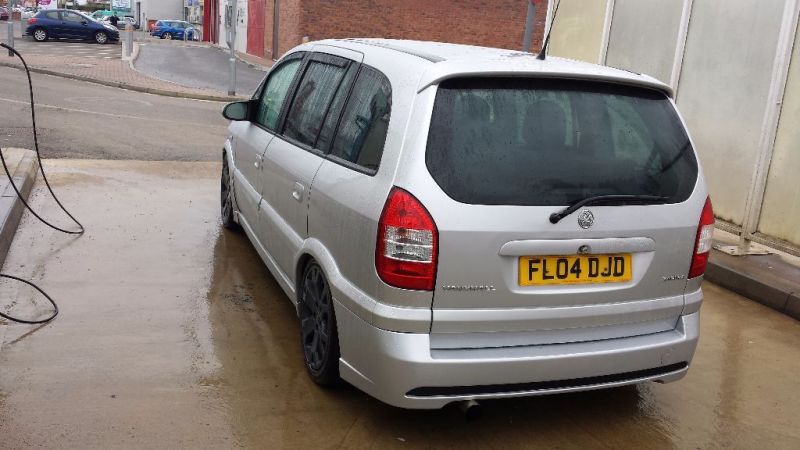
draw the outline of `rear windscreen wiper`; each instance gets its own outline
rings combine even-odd
[[[613,202],[617,204],[638,203],[646,204],[649,203],[658,203],[668,200],[668,197],[647,195],[599,195],[585,198],[577,202],[558,212],[551,214],[549,219],[552,224],[556,224],[562,219],[583,207],[591,204]]]

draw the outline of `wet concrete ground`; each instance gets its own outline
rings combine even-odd
[[[800,448],[800,322],[707,283],[700,346],[689,375],[680,382],[556,396],[486,402],[483,419],[468,423],[455,407],[437,411],[408,411],[386,406],[349,386],[322,390],[310,382],[303,368],[294,311],[243,235],[220,230],[217,217],[218,167],[217,163],[45,161],[62,199],[86,225],[88,234],[77,238],[53,233],[26,216],[3,271],[32,278],[54,296],[63,310],[55,322],[43,327],[0,325],[0,448],[497,448]],[[0,287],[0,308],[15,297],[14,313],[36,315],[30,291],[3,283]],[[60,217],[39,186],[32,203],[49,217]]]

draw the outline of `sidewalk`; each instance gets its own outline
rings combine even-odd
[[[731,256],[713,248],[710,258],[705,279],[800,321],[800,258],[778,252],[766,255]],[[715,244],[730,245],[736,243],[736,236],[717,230],[714,235]],[[752,244],[757,247],[764,247]]]
[[[117,59],[89,59],[85,57],[66,54],[50,54],[26,53],[20,50],[32,72],[57,76],[137,91],[161,95],[217,101],[235,101],[240,97],[230,97],[224,92],[201,88],[183,86],[179,84],[150,77],[133,69],[128,61],[121,61]],[[9,58],[4,51],[0,56],[0,66],[23,68],[19,58]],[[109,44],[117,51],[121,52],[121,44]],[[29,41],[25,40],[21,42],[24,46]]]
[[[204,44],[176,41],[148,40],[144,42],[137,42],[138,56],[133,64],[135,70],[147,76],[189,87],[228,93],[229,85],[230,54],[222,49]],[[236,79],[235,90],[237,95],[250,96],[264,79],[266,68],[243,62],[240,58],[236,63]]]

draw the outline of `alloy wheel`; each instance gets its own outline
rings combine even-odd
[[[233,219],[233,193],[230,184],[230,176],[227,157],[223,155],[223,163],[221,179],[220,194],[221,216],[223,225],[227,228],[235,228],[236,225]]]
[[[306,269],[302,285],[300,312],[300,321],[304,358],[313,377],[322,372],[329,357],[332,341],[331,331],[332,311],[331,295],[328,284],[320,267],[315,262]]]

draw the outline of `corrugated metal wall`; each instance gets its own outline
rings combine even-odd
[[[550,44],[550,53],[569,58],[593,62],[597,62],[600,54],[604,20],[606,11],[606,2],[595,0],[561,0],[559,7],[557,21],[554,26]]]
[[[562,0],[553,30],[551,54],[601,63],[651,75],[673,86],[677,91],[676,100],[698,148],[718,218],[744,229],[747,236],[758,240],[757,232],[784,241],[796,252],[800,245],[800,195],[800,126],[800,58],[796,33],[800,0]],[[781,54],[794,43],[791,67]],[[781,75],[786,78],[785,95],[780,96],[784,86]]]
[[[790,68],[783,100],[780,120],[766,188],[766,193],[758,231],[795,243],[800,243],[800,33],[796,33]]]

